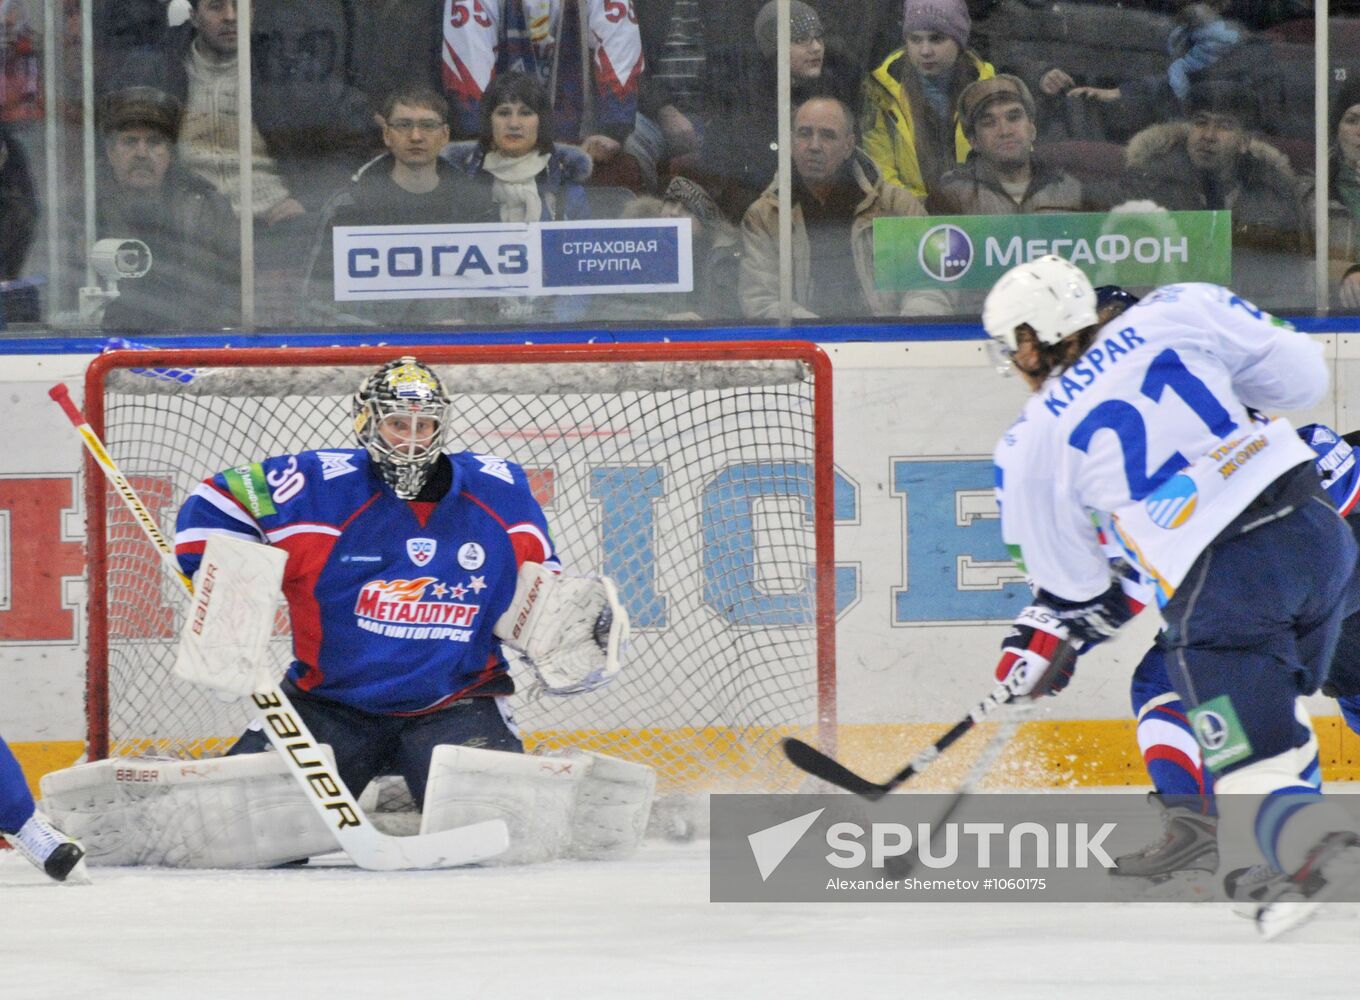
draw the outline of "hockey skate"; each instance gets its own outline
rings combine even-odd
[[[1348,830],[1326,834],[1310,852],[1304,864],[1287,878],[1272,897],[1258,906],[1255,917],[1258,930],[1266,939],[1272,939],[1301,926],[1316,916],[1322,904],[1339,896],[1360,881],[1360,837]]]
[[[1190,805],[1167,806],[1156,792],[1147,797],[1160,811],[1163,833],[1161,839],[1134,852],[1117,857],[1110,878],[1115,891],[1125,899],[1207,900],[1213,897],[1213,876],[1219,864],[1216,816],[1205,815]]]
[[[1224,891],[1227,898],[1233,902],[1233,911],[1236,915],[1253,920],[1261,904],[1272,898],[1284,888],[1290,877],[1267,863],[1259,863],[1248,867],[1235,869],[1224,875]],[[1311,879],[1316,880],[1319,876],[1314,872]]]
[[[84,862],[84,851],[80,844],[60,831],[40,812],[35,812],[17,833],[3,835],[6,840],[26,858],[55,881],[71,884],[89,884],[90,880]]]

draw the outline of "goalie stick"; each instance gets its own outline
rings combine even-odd
[[[473,863],[502,853],[508,846],[508,830],[503,820],[490,820],[435,833],[403,837],[389,836],[376,829],[338,775],[326,761],[310,731],[285,694],[277,685],[251,695],[255,707],[260,710],[265,732],[289,770],[340,845],[359,868],[380,871],[443,868]],[[171,548],[151,514],[74,403],[65,384],[59,384],[49,389],[49,396],[63,409],[90,453],[167,565],[190,594],[192,583],[180,570]]]
[[[885,783],[876,783],[856,774],[834,759],[795,737],[783,739],[782,746],[786,757],[798,768],[828,783],[873,801],[880,799],[934,763],[940,755],[998,707],[1012,702],[1015,696],[1004,683],[998,685],[985,699],[973,707],[967,715],[930,746],[915,757]]]

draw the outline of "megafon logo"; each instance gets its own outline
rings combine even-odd
[[[918,247],[918,262],[923,272],[939,282],[952,282],[964,276],[971,267],[974,257],[974,250],[972,242],[966,231],[952,224],[941,224],[930,229],[922,237]]]
[[[748,840],[763,882],[767,881],[825,809],[822,808],[749,835]]]

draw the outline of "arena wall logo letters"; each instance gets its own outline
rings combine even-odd
[[[78,527],[75,476],[64,475],[47,477],[0,477],[0,641],[73,643],[78,640],[77,604],[68,593],[68,586],[83,575],[84,555]]]
[[[891,463],[893,493],[905,500],[906,584],[893,592],[893,625],[914,625],[951,621],[1006,621],[1029,600],[1029,590],[1002,543],[999,516],[993,489],[994,467],[989,459],[894,458]]]

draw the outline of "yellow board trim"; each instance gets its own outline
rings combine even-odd
[[[707,729],[618,731],[608,733],[572,731],[526,734],[526,749],[574,746],[641,760],[658,767],[661,791],[755,790],[773,777],[785,788],[797,788],[798,776],[773,746],[777,736],[792,735],[816,741],[810,730],[795,728],[761,735],[752,750],[741,745],[752,741],[752,734],[712,727]],[[992,768],[983,788],[1046,788],[1146,786],[1149,782],[1136,742],[1134,720],[1055,720],[1025,722]],[[877,781],[888,777],[947,730],[948,724],[847,724],[840,727],[837,757],[852,769]],[[1360,781],[1360,738],[1338,717],[1313,718],[1325,781]],[[922,790],[953,788],[961,781],[998,723],[981,723],[909,787]],[[73,764],[85,752],[82,741],[11,743],[35,796],[41,775]],[[759,763],[763,756],[775,761],[773,776]]]

